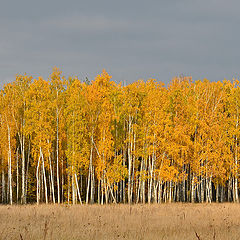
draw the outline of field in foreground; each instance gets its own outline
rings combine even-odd
[[[49,205],[5,206],[0,206],[0,240],[17,239],[24,240],[31,239],[35,240],[40,239],[62,240],[93,239],[176,239],[240,239],[240,205],[227,203],[228,204],[176,204],[144,205],[116,205],[100,206],[96,205],[86,206]]]

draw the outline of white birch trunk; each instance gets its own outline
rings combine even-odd
[[[12,170],[11,166],[12,162],[11,155],[11,137],[10,128],[8,125],[8,148],[9,146],[8,153],[8,175],[9,191],[9,197],[10,203],[12,206],[13,201],[12,200]]]

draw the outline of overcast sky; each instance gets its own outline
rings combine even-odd
[[[26,73],[35,77],[40,75],[47,78],[54,66],[59,67],[65,75],[76,75],[83,79],[87,76],[91,80],[104,68],[113,76],[113,80],[119,82],[124,80],[128,83],[141,79],[155,78],[166,83],[170,81],[172,77],[182,74],[187,75],[192,75],[194,80],[206,78],[212,81],[236,78],[240,77],[239,59],[240,55],[240,16],[239,12],[240,6],[240,1],[228,0],[203,0],[199,1],[189,0],[144,0],[103,0],[87,1],[57,0],[20,1],[2,0],[0,7],[0,78],[1,84],[14,80],[16,74],[22,74]]]

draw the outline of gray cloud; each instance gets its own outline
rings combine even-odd
[[[0,9],[0,79],[2,83],[7,82],[14,78],[16,74],[28,73],[35,77],[39,75],[46,77],[50,74],[52,67],[57,66],[61,68],[66,75],[77,75],[82,78],[86,76],[93,78],[105,67],[117,82],[124,80],[132,82],[140,78],[146,79],[152,77],[168,83],[173,76],[181,74],[192,75],[194,79],[207,78],[214,81],[226,78],[230,79],[239,76],[238,60],[240,52],[238,40],[239,36],[238,25],[240,18],[238,11],[240,3],[234,0],[226,1],[220,0],[184,1],[139,1],[135,0],[111,1],[106,0],[98,1],[65,1],[59,0],[45,1],[10,1],[3,3]]]

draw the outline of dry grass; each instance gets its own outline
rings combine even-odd
[[[100,206],[96,205],[88,206],[44,205],[38,206],[34,205],[20,206],[0,206],[0,240],[13,239],[26,240],[31,239],[35,240],[40,239],[46,240],[49,239],[54,240],[95,239],[99,240],[104,239],[186,239],[232,239],[240,239],[240,205],[236,204],[177,204],[145,205],[118,205]]]

